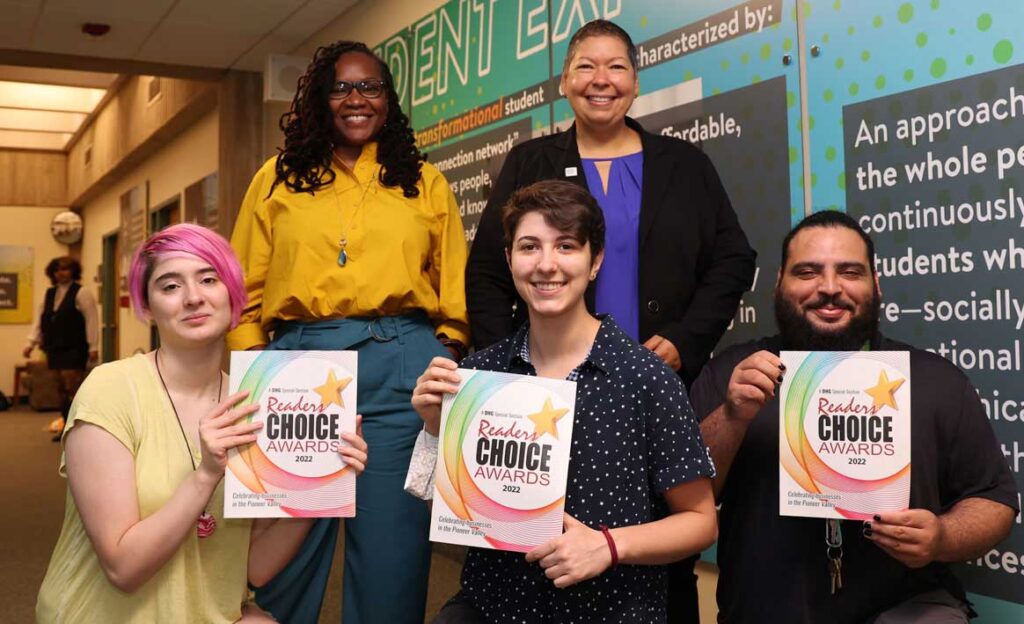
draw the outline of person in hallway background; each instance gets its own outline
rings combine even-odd
[[[565,179],[587,188],[597,199],[608,223],[605,262],[586,298],[590,310],[612,314],[622,329],[676,370],[688,388],[732,320],[741,297],[753,281],[756,254],[749,245],[712,162],[701,150],[684,140],[651,134],[626,115],[639,92],[637,49],[628,33],[611,21],[595,20],[581,27],[570,39],[562,69],[561,87],[576,117],[569,130],[529,141],[511,150],[485,206],[467,266],[467,300],[474,343],[479,350],[510,335],[526,319],[526,308],[516,292],[504,257],[500,213],[512,191],[542,179]],[[672,566],[669,622],[692,622],[699,616],[693,560]]]
[[[691,399],[718,472],[713,485],[721,506],[718,597],[720,622],[797,624],[836,623],[909,624],[919,622],[967,622],[971,610],[963,588],[948,565],[981,556],[1008,534],[1020,505],[1013,476],[997,442],[975,388],[954,364],[935,354],[888,339],[878,331],[881,296],[872,241],[848,214],[823,210],[804,219],[784,239],[774,301],[779,334],[728,348],[711,360],[691,388]],[[829,563],[834,554],[823,537],[830,520],[779,516],[779,385],[787,372],[779,357],[780,350],[843,351],[847,350],[909,351],[911,372],[911,466],[909,510],[876,515],[868,522],[840,521],[837,536],[842,586],[833,591]]]
[[[259,406],[233,407],[246,393],[225,396],[229,378],[220,370],[227,330],[236,323],[246,299],[240,268],[228,242],[208,228],[180,223],[155,234],[136,250],[127,279],[136,315],[157,325],[161,345],[157,350],[100,366],[87,378],[73,404],[64,437],[60,471],[68,479],[64,523],[37,599],[36,617],[40,623],[115,622],[119,624],[173,624],[192,622],[214,624],[270,622],[274,621],[249,602],[248,584],[263,585],[287,563],[313,524],[310,519],[224,519],[223,478],[229,449],[255,441],[261,423],[236,423]],[[341,435],[350,444],[339,451],[357,474],[366,464],[366,443],[357,435]]]
[[[457,204],[445,178],[418,152],[408,118],[401,110],[391,71],[363,43],[341,41],[318,49],[299,84],[290,110],[281,119],[285,148],[256,173],[239,213],[231,241],[243,264],[249,301],[238,327],[228,335],[230,348],[357,350],[359,355],[358,398],[365,436],[375,455],[359,485],[356,517],[345,522],[345,555],[342,608],[344,624],[418,624],[423,620],[430,561],[427,509],[403,490],[405,473],[421,423],[410,402],[414,381],[434,356],[460,356],[469,339],[464,290],[465,236]],[[284,622],[316,623],[337,540],[338,520],[320,519],[291,565],[256,594],[258,603]]]
[[[98,317],[96,301],[91,292],[80,285],[82,269],[79,262],[74,258],[63,256],[52,259],[44,270],[52,285],[47,291],[22,355],[28,359],[36,346],[40,346],[46,355],[48,367],[59,375],[62,404],[61,414],[65,422],[74,396],[84,379],[87,365],[98,362]],[[59,432],[53,439],[56,443],[62,437]]]

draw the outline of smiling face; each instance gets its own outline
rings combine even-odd
[[[366,98],[356,88],[346,97],[340,100],[328,99],[334,122],[335,140],[338,145],[357,150],[367,143],[375,140],[386,120],[388,112],[388,97],[386,92],[375,98]],[[340,56],[335,64],[335,84],[340,81],[355,83],[368,79],[384,80],[380,67],[376,59],[361,52],[350,52]]]
[[[584,295],[589,283],[597,273],[603,258],[603,250],[596,258],[591,255],[590,243],[581,243],[570,234],[548,224],[539,212],[529,212],[520,219],[512,240],[508,260],[515,287],[528,307],[531,316],[555,317],[582,312],[586,314]]]
[[[809,227],[798,232],[789,243],[788,258],[780,273],[776,291],[776,316],[789,348],[804,348],[857,349],[877,331],[880,291],[876,276],[872,271],[866,245],[857,233],[845,227]]]
[[[629,109],[639,92],[639,85],[636,72],[630,61],[626,44],[617,37],[606,35],[587,37],[579,42],[567,64],[561,80],[562,91],[566,95],[579,123],[593,127],[599,127],[623,123]]]
[[[231,304],[228,289],[209,263],[191,254],[176,254],[158,260],[147,285],[148,301],[144,310],[145,315],[157,325],[161,342],[169,344],[202,346],[223,338],[231,323]]]

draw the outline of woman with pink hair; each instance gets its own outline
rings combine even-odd
[[[260,424],[235,424],[257,406],[234,407],[247,393],[224,396],[227,379],[220,367],[225,348],[224,335],[237,324],[246,299],[240,266],[227,241],[212,231],[196,225],[178,224],[153,235],[136,251],[129,272],[129,288],[137,315],[156,324],[161,346],[154,351],[100,366],[85,380],[73,404],[62,441],[64,451],[59,470],[69,481],[63,527],[37,600],[38,622],[271,622],[275,620],[249,602],[249,585],[262,586],[281,570],[301,544],[313,521],[304,519],[224,520],[222,482],[229,449],[255,441]],[[341,434],[350,445],[339,451],[358,474],[363,471],[368,453],[361,435]]]

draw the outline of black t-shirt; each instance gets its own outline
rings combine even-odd
[[[962,598],[964,590],[946,565],[937,562],[916,570],[904,566],[861,535],[861,522],[843,521],[842,591],[833,596],[825,552],[825,519],[784,517],[779,516],[778,420],[779,408],[777,397],[765,405],[750,425],[730,470],[721,496],[718,599],[721,622],[840,623],[863,622],[879,612],[918,593],[941,587]],[[942,514],[963,498],[981,497],[1017,508],[1016,486],[973,386],[960,370],[940,356],[880,337],[871,345],[874,350],[909,350],[912,379],[911,487],[910,506]],[[707,364],[691,389],[691,401],[697,418],[702,420],[723,403],[734,366],[760,349],[779,354],[782,344],[777,336],[730,347]]]

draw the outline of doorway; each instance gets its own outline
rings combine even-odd
[[[102,317],[102,362],[109,362],[119,359],[118,336],[118,326],[120,279],[120,253],[117,230],[104,236],[102,240],[101,295]]]
[[[149,234],[151,235],[170,226],[181,222],[180,199],[180,195],[175,195],[174,197],[150,210],[149,229]],[[159,335],[155,324],[150,323],[150,347],[154,350],[160,346]]]

